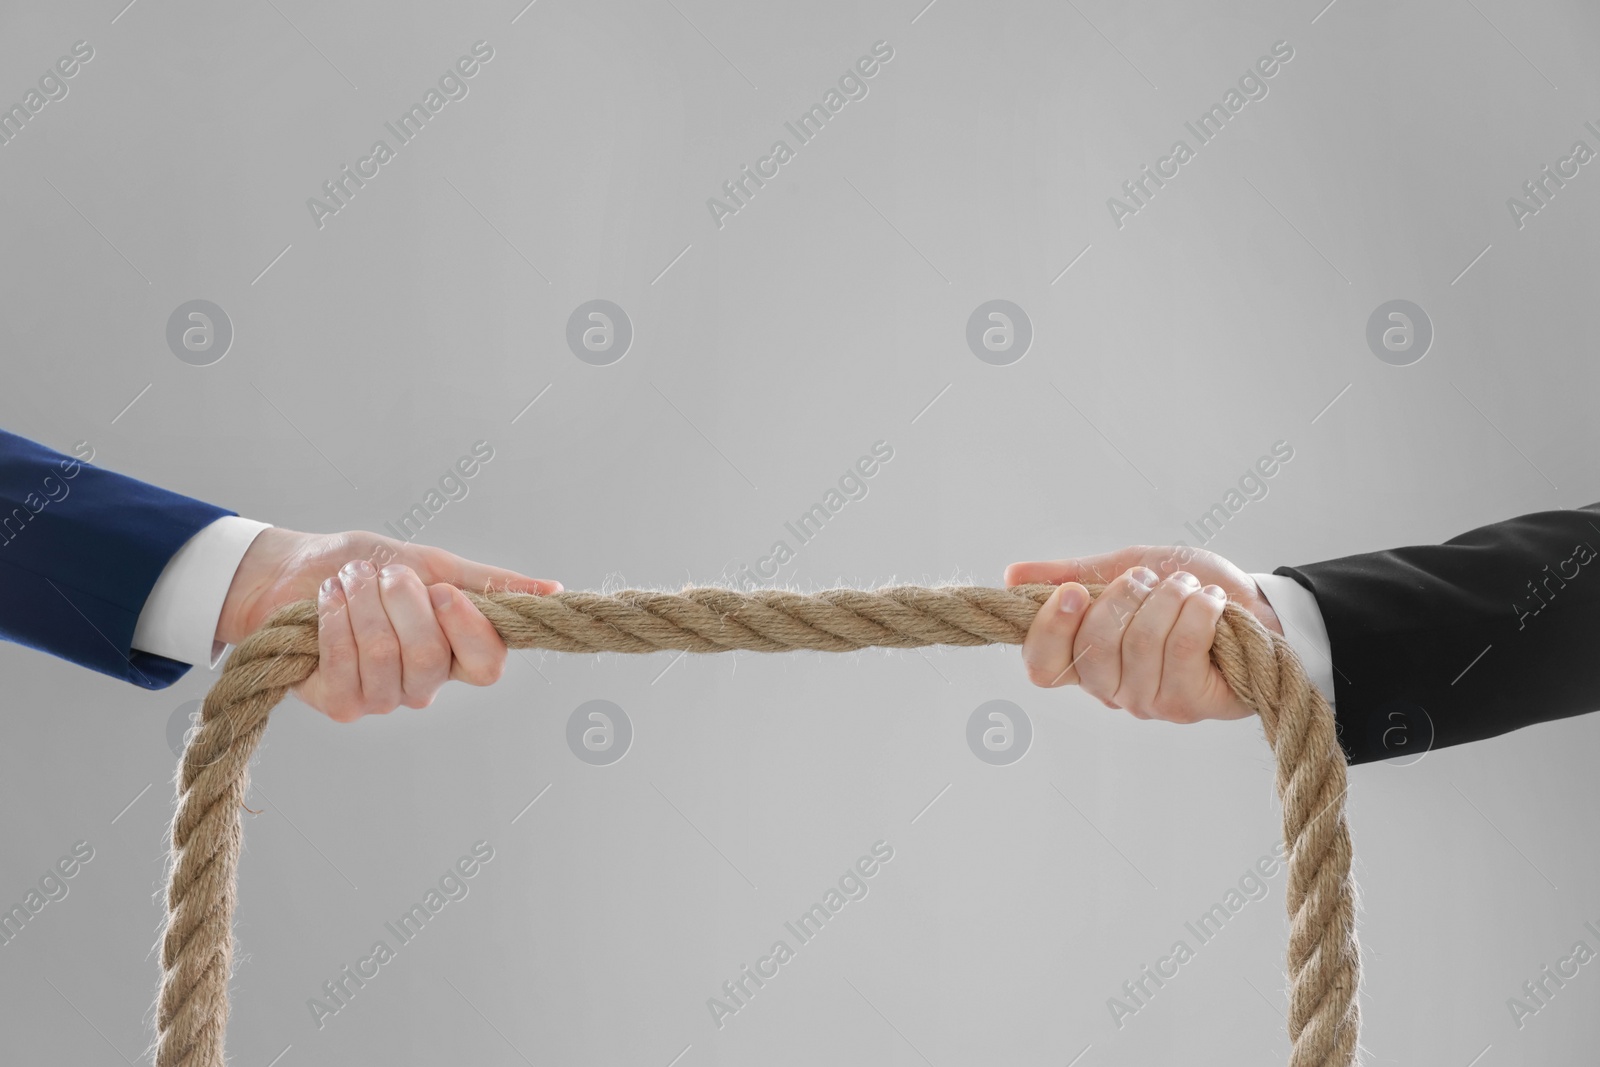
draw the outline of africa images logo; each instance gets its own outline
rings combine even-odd
[[[1007,766],[1020,760],[1029,750],[1033,737],[1033,726],[1030,718],[1020,706],[1008,700],[996,699],[981,704],[969,716],[966,733],[969,748],[978,759],[993,766]]]
[[[79,40],[72,45],[69,55],[63,55],[37,79],[37,89],[29,88],[18,102],[6,108],[0,104],[0,146],[8,145],[25,130],[28,124],[36,119],[48,104],[65,99],[70,91],[69,80],[96,56],[92,45],[85,40]]]
[[[1124,227],[1126,219],[1140,212],[1167,182],[1177,177],[1182,167],[1198,156],[1199,149],[1218,137],[1230,121],[1242,112],[1248,103],[1265,99],[1270,91],[1268,83],[1295,55],[1293,47],[1284,39],[1272,44],[1270,54],[1261,56],[1237,81],[1237,87],[1230,86],[1221,99],[1192,122],[1185,121],[1184,126],[1197,142],[1192,147],[1186,139],[1176,138],[1167,155],[1156,160],[1154,170],[1146,163],[1138,176],[1123,183],[1121,188],[1126,200],[1113,196],[1106,201],[1111,220],[1119,231]]]
[[[372,144],[369,154],[357,159],[354,172],[347,163],[335,178],[325,181],[321,187],[326,199],[309,197],[306,206],[317,229],[324,229],[327,217],[339,214],[368,182],[378,176],[382,168],[397,157],[398,150],[419,136],[429,122],[451,102],[464,100],[470,92],[469,82],[495,55],[493,47],[484,39],[471,46],[470,55],[463,55],[437,79],[437,87],[428,87],[420,102],[415,102],[393,122],[385,122],[385,127],[395,140],[394,146],[381,137]]]
[[[630,749],[634,734],[632,721],[623,708],[609,700],[595,699],[579,705],[569,716],[566,728],[566,737],[569,749],[579,760],[592,766],[608,766],[622,759]]]
[[[837,80],[837,87],[828,87],[819,103],[814,104],[793,121],[785,121],[784,126],[797,143],[793,147],[783,138],[774,141],[766,155],[757,159],[753,170],[749,164],[743,166],[736,177],[723,183],[722,190],[727,199],[707,198],[706,206],[718,230],[724,227],[726,218],[739,213],[768,181],[777,177],[782,167],[796,158],[797,147],[809,144],[849,102],[864,100],[869,92],[868,81],[877,75],[894,57],[894,49],[886,40],[878,40],[872,47],[870,55],[863,56]]]
[[[753,970],[750,964],[742,965],[735,977],[723,982],[720,996],[707,997],[706,1004],[711,1020],[719,1031],[726,1025],[726,1020],[748,1007],[756,995],[781,974],[784,967],[797,957],[798,950],[815,940],[849,903],[864,900],[870,892],[870,881],[895,857],[895,849],[881,838],[870,846],[870,854],[863,854],[797,918],[782,924],[787,936],[773,941],[767,953],[757,958]]]

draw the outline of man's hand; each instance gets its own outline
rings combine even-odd
[[[494,628],[460,590],[529,592],[541,595],[561,591],[561,584],[471,562],[443,550],[365,532],[316,535],[270,527],[259,534],[237,568],[219,619],[216,640],[234,645],[256,629],[275,609],[297,600],[316,599],[319,618],[320,661],[317,671],[293,691],[297,697],[337,721],[348,722],[368,714],[384,714],[399,706],[426,708],[447,679],[455,679],[479,686],[493,684],[503,673],[507,650]]]
[[[1075,683],[1110,708],[1125,709],[1138,718],[1187,723],[1207,719],[1238,719],[1254,714],[1235,694],[1210,659],[1210,650],[1226,600],[1231,599],[1253,613],[1268,628],[1282,635],[1280,620],[1253,579],[1226,559],[1206,550],[1177,547],[1133,546],[1114,552],[1057,561],[1012,563],[1005,572],[1006,586],[1044,582],[1058,585],[1032,623],[1021,653],[1029,678],[1043,688]],[[1105,584],[1102,595],[1091,603],[1082,582]]]

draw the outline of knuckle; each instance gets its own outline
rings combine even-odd
[[[463,680],[471,685],[481,687],[493,685],[500,680],[504,672],[504,662],[502,658],[497,660],[475,662],[469,665],[463,665]]]
[[[1197,659],[1209,651],[1209,635],[1188,631],[1178,631],[1172,635],[1169,642],[1168,651],[1171,657],[1183,660]]]
[[[436,679],[448,673],[452,655],[449,646],[442,642],[430,642],[414,650],[412,654],[412,666],[413,672],[429,679]]]
[[[1159,652],[1161,643],[1157,635],[1144,627],[1131,627],[1123,641],[1125,651],[1139,657],[1149,657]]]
[[[1052,687],[1055,677],[1061,672],[1052,672],[1041,665],[1029,664],[1026,671],[1028,679],[1034,686],[1047,688]]]
[[[1082,632],[1074,648],[1074,658],[1079,665],[1087,667],[1092,671],[1104,668],[1115,654],[1115,642],[1106,639],[1097,633]]]
[[[1097,621],[1097,630],[1110,638],[1118,637],[1125,631],[1140,606],[1138,601],[1130,597],[1126,598],[1112,597],[1106,604],[1106,609]]]
[[[357,650],[348,643],[338,643],[328,647],[321,653],[321,665],[325,668],[344,669],[355,665],[357,658]]]
[[[366,658],[373,666],[384,669],[399,665],[401,654],[399,640],[391,633],[372,636],[362,643],[362,650]]]
[[[342,723],[352,722],[361,717],[362,713],[359,707],[353,705],[349,702],[341,699],[332,701],[323,710],[325,715],[334,721]]]
[[[1112,695],[1108,706],[1136,712],[1142,717],[1149,717],[1149,702],[1142,693],[1134,691],[1125,684],[1119,686],[1116,692]]]
[[[1199,717],[1192,701],[1179,694],[1158,693],[1150,707],[1153,717],[1166,721],[1181,724],[1188,724],[1197,721]]]

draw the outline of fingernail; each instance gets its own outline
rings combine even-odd
[[[319,589],[319,595],[322,600],[331,600],[336,597],[339,586],[337,579],[330,577],[323,582]]]
[[[1193,575],[1187,572],[1181,571],[1176,571],[1171,577],[1182,585],[1191,590],[1198,588],[1200,584],[1199,580]]]
[[[443,610],[454,601],[451,587],[441,584],[430,587],[430,600],[436,610]]]
[[[1227,597],[1226,592],[1219,586],[1212,584],[1204,587],[1202,592],[1218,600],[1226,601]]]
[[[405,567],[398,565],[389,565],[382,568],[380,572],[381,577],[386,580],[392,580],[401,576]]]
[[[1147,592],[1156,584],[1158,577],[1154,571],[1146,567],[1141,566],[1134,569],[1129,572],[1130,581]]]
[[[375,576],[376,571],[372,563],[364,559],[355,561],[355,568],[357,573],[361,578],[370,579]]]
[[[1058,606],[1061,613],[1066,614],[1072,614],[1081,610],[1086,604],[1088,599],[1086,591],[1076,584],[1062,586],[1058,601]]]

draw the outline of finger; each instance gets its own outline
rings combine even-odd
[[[1006,586],[1038,583],[1059,584],[1071,582],[1105,584],[1131,568],[1142,564],[1150,546],[1134,545],[1107,553],[1048,561],[1016,562],[1007,567],[1004,577]]]
[[[1154,704],[1163,677],[1164,659],[1168,638],[1186,599],[1200,588],[1200,582],[1190,573],[1179,571],[1158,583],[1130,621],[1122,637],[1122,672],[1114,701],[1126,708],[1137,709],[1160,719]]]
[[[357,560],[346,564],[338,573],[344,588],[350,622],[357,646],[363,713],[386,713],[399,705],[402,693],[400,643],[383,605],[375,568],[367,560]]]
[[[1073,644],[1090,597],[1082,585],[1074,582],[1058,586],[1041,607],[1032,622],[1022,647],[1022,659],[1029,678],[1036,686],[1053,687],[1075,683],[1077,679],[1073,664]]]
[[[532,578],[517,572],[470,561],[443,550],[430,548],[423,551],[417,570],[428,585],[444,582],[479,593],[494,591],[522,592],[545,595],[562,591],[563,587],[559,581]]]
[[[449,678],[452,665],[452,650],[449,642],[438,623],[425,586],[412,568],[391,563],[380,571],[379,586],[382,603],[400,646],[402,704],[420,709],[429,705],[437,691]]]
[[[1118,706],[1114,701],[1122,676],[1122,645],[1124,632],[1157,581],[1155,574],[1148,568],[1136,567],[1112,580],[1088,609],[1075,640],[1074,653],[1080,687],[1109,706]],[[1136,715],[1143,709],[1134,709]]]
[[[319,661],[317,670],[299,693],[304,701],[336,721],[349,722],[361,716],[361,689],[357,658],[357,648],[341,583],[337,578],[328,578],[320,587],[317,601]]]
[[[461,590],[448,583],[439,583],[427,587],[435,616],[448,640],[454,656],[450,677],[477,686],[493,685],[502,676],[507,655],[507,648],[494,627]]]
[[[1172,721],[1187,722],[1202,718],[1219,717],[1224,708],[1234,703],[1232,690],[1223,682],[1224,693],[1218,693],[1213,684],[1214,666],[1209,658],[1217,627],[1226,605],[1226,592],[1218,585],[1206,585],[1199,595],[1186,598],[1167,640],[1163,674],[1155,702],[1159,717]]]

